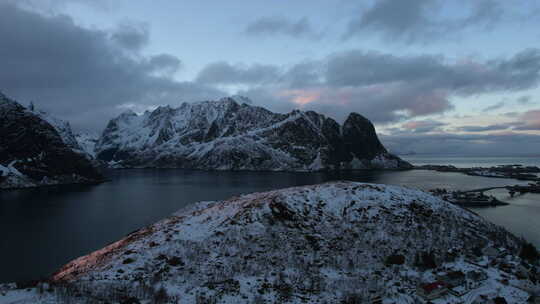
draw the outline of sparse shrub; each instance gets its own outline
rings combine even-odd
[[[185,264],[181,259],[181,258],[175,256],[167,260],[167,263],[172,266],[184,266]]]
[[[124,259],[122,263],[125,264],[129,264],[134,262],[135,260],[132,258],[128,258]]]
[[[341,304],[362,304],[362,297],[360,294],[356,293],[349,293],[344,295],[341,301]]]
[[[433,252],[423,252],[422,255],[422,266],[428,269],[433,269],[437,267],[437,265],[434,254]]]
[[[121,300],[121,304],[140,304],[140,302],[137,298],[133,297],[129,297],[127,298],[122,301]]]
[[[253,304],[264,304],[265,302],[264,298],[260,295],[256,295],[253,300]]]
[[[217,303],[217,299],[214,297],[207,297],[203,294],[198,294],[196,297],[196,304],[215,304]]]
[[[162,285],[155,293],[153,296],[153,303],[159,304],[164,303],[170,303],[170,298],[166,290]]]
[[[531,262],[537,262],[540,257],[538,251],[534,245],[530,243],[527,242],[522,246],[521,251],[519,256],[523,259],[527,260]]]
[[[405,256],[398,254],[395,254],[388,256],[385,262],[388,265],[403,265],[405,262]]]
[[[279,273],[279,274],[274,284],[274,288],[278,293],[281,301],[285,301],[290,300],[293,294],[293,286],[287,282],[285,273]]]
[[[474,247],[472,251],[475,256],[479,257],[483,255],[482,247],[478,246]]]

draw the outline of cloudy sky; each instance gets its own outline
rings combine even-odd
[[[109,119],[128,109],[138,112],[161,105],[212,99],[235,94],[247,96],[256,104],[282,113],[294,109],[315,110],[341,121],[352,111],[359,112],[374,122],[384,142],[392,151],[447,154],[501,155],[540,154],[540,18],[540,4],[526,0],[382,0],[370,1],[336,0],[321,1],[305,0],[283,1],[243,0],[224,1],[192,0],[175,1],[83,0],[0,0],[0,91],[24,104],[33,101],[36,106],[70,122],[76,130],[101,131]]]

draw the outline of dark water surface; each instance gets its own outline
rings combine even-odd
[[[520,164],[526,166],[540,166],[540,156],[532,157],[534,156],[524,157],[523,156],[517,157],[480,157],[460,156],[452,155],[448,156],[440,155],[421,155],[411,155],[403,156],[402,158],[416,165],[446,165],[450,164],[460,168],[469,167],[489,167],[501,165],[507,165]]]
[[[0,192],[0,283],[41,278],[48,275],[72,259],[100,248],[143,226],[148,225],[167,216],[185,206],[198,201],[225,199],[235,195],[300,185],[313,184],[333,180],[345,179],[366,182],[392,184],[425,189],[440,187],[459,189],[470,189],[496,185],[504,185],[521,183],[514,180],[475,177],[454,173],[441,173],[430,171],[376,172],[355,172],[339,175],[324,173],[225,172],[209,172],[174,169],[156,170],[115,170],[109,173],[111,181],[97,186],[70,186]],[[510,206],[475,210],[483,216],[540,246],[540,195],[526,195],[511,199],[503,192],[493,192],[500,198],[510,202]]]

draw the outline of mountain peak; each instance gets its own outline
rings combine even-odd
[[[229,97],[235,101],[239,104],[253,105],[253,101],[247,97],[239,95],[233,95]]]
[[[138,114],[131,109],[128,109],[124,111],[116,118],[126,118],[136,116],[138,116]]]
[[[405,163],[387,152],[378,139],[373,125],[364,117],[355,113],[351,114],[342,128],[333,120],[313,111],[303,112],[297,109],[287,114],[274,113],[264,108],[247,104],[248,98],[233,96],[211,101],[181,104],[176,110],[166,106],[158,107],[143,119],[127,119],[120,124],[116,119],[111,122],[96,145],[97,157],[103,160],[119,162],[128,167],[177,167],[194,169],[306,171],[340,169],[400,168]]]
[[[127,109],[120,114],[120,115],[131,116],[136,115],[138,114],[131,109]]]
[[[350,123],[354,122],[358,122],[367,123],[371,124],[371,121],[362,115],[358,113],[354,112],[351,112],[348,116],[346,120],[347,121],[351,122]]]

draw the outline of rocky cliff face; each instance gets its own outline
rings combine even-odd
[[[0,152],[0,188],[16,188],[69,183],[89,183],[98,181],[102,179],[101,175],[97,172],[83,155],[73,151],[77,144],[74,138],[72,142],[65,142],[57,129],[43,118],[43,114],[38,114],[29,110],[0,93]],[[61,131],[72,132],[64,127]]]
[[[76,152],[83,153],[83,151],[76,138],[70,126],[69,122],[61,120],[43,111],[35,110],[30,111],[36,115],[40,118],[44,120],[52,126],[60,136],[63,142],[70,148]]]
[[[225,98],[220,100],[195,103],[184,103],[178,108],[160,107],[153,111],[138,115],[132,112],[127,112],[110,121],[96,145],[97,158],[124,167],[172,167],[223,170],[275,170],[308,171],[331,169],[396,169],[409,168],[411,165],[388,153],[378,139],[373,126],[370,121],[358,114],[352,113],[342,126],[332,119],[312,111],[303,112],[296,110],[287,114],[279,114],[245,103],[246,98]]]

